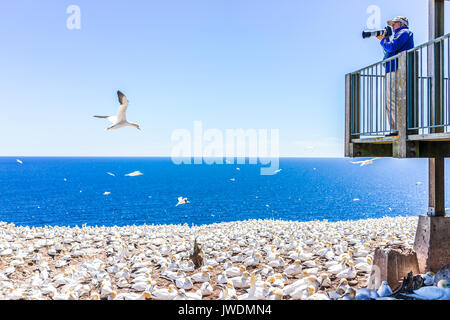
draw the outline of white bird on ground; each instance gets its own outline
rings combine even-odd
[[[270,289],[268,283],[266,282],[263,283],[263,287],[257,287],[256,284],[256,279],[255,272],[252,272],[250,280],[250,287],[247,291],[247,293],[236,297],[239,300],[265,300],[266,296],[270,293]]]
[[[187,198],[179,197],[178,198],[178,203],[175,205],[177,206],[181,204],[191,203],[190,202]]]
[[[139,171],[134,171],[134,172],[126,174],[124,175],[127,176],[138,176],[143,175],[143,173]]]
[[[226,285],[222,290],[219,295],[219,300],[231,300],[236,299],[236,291],[231,281],[227,281]]]
[[[378,295],[381,297],[385,297],[391,295],[393,293],[390,287],[389,286],[387,281],[383,281],[381,285],[377,291]]]
[[[355,164],[360,164],[360,166],[364,166],[366,165],[373,164],[373,161],[381,158],[377,157],[377,158],[373,158],[368,160],[353,162],[350,163]]]
[[[244,271],[242,275],[243,276],[232,277],[234,278],[229,279],[232,283],[234,288],[249,288],[250,286],[249,272],[248,271]]]
[[[209,282],[203,282],[200,289],[203,296],[207,296],[212,294],[213,293],[213,289]]]
[[[415,293],[413,294],[407,294],[407,296],[416,298],[424,300],[450,300],[450,287],[448,286],[448,282],[445,280],[441,280],[438,282],[438,286],[425,286],[413,291]]]
[[[155,289],[150,293],[152,294],[152,298],[156,300],[172,300],[178,295],[178,291],[175,289],[175,285],[171,284],[166,288],[159,289]]]
[[[118,129],[127,126],[132,126],[140,130],[139,125],[136,123],[131,123],[126,120],[126,111],[128,107],[128,101],[126,97],[122,92],[118,91],[117,92],[117,93],[120,105],[117,116],[100,116],[96,115],[93,117],[100,118],[104,118],[111,122],[112,124],[111,126],[106,129],[107,130]]]
[[[238,266],[240,267],[234,266],[230,263],[224,265],[224,267],[226,276],[229,277],[234,277],[242,275],[243,272],[246,271],[246,267],[242,265]]]
[[[302,272],[302,270],[301,261],[297,259],[293,262],[295,263],[287,267],[284,271],[287,275],[292,276],[293,276]]]
[[[177,278],[175,281],[176,286],[181,289],[185,289],[188,290],[192,288],[193,287],[193,283],[190,277],[184,277],[182,278]]]
[[[199,282],[203,283],[204,282],[209,282],[210,280],[210,275],[208,271],[204,270],[199,273],[194,274],[191,276],[192,280],[194,283]]]
[[[431,271],[427,272],[428,273],[422,275],[422,277],[424,280],[424,284],[428,286],[431,285],[433,285],[434,281],[435,274],[432,272]]]

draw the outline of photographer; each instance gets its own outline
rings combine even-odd
[[[399,16],[387,22],[387,24],[392,27],[394,34],[393,39],[390,41],[386,34],[376,37],[381,41],[381,45],[385,52],[384,60],[394,56],[404,51],[414,48],[413,33],[408,29],[409,23],[407,17]],[[398,94],[399,86],[399,82],[395,83],[397,79],[398,75],[397,73],[398,59],[395,59],[386,63],[386,110],[388,117],[391,130],[387,136],[391,136],[398,135],[398,131],[394,131],[395,127],[396,111],[396,97]]]

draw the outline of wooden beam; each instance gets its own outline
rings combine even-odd
[[[440,157],[441,158],[429,158],[429,203],[428,216],[445,216],[445,198],[444,189],[445,185],[444,176],[444,158]]]
[[[414,151],[416,155],[415,157],[422,158],[441,158],[450,157],[450,141],[415,141],[413,145],[412,142],[408,142],[408,146],[410,146],[407,151],[409,157],[413,157],[410,153]]]
[[[350,143],[350,157],[392,157],[392,144],[383,144],[361,143]]]

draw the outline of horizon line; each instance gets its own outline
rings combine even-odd
[[[171,156],[163,155],[151,155],[147,156],[139,155],[132,155],[128,156],[120,155],[64,155],[23,155],[25,156],[17,155],[0,155],[0,158],[26,158],[32,157],[65,158],[171,158]],[[288,158],[347,158],[344,156],[282,156],[278,157],[264,157],[265,159]],[[236,156],[232,158],[235,159],[241,158],[248,159],[255,159],[253,158],[259,159],[259,157],[236,157]],[[202,157],[202,159],[220,158],[222,157]],[[189,157],[181,157],[184,158],[197,158],[194,156]],[[226,156],[221,158],[227,158]]]

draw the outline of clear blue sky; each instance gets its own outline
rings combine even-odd
[[[0,155],[29,156],[33,155],[92,156],[144,156],[169,155],[172,147],[171,134],[177,127],[192,130],[194,120],[202,120],[205,128],[280,129],[280,156],[343,156],[344,122],[344,74],[381,60],[383,52],[376,39],[362,40],[361,33],[369,16],[366,12],[368,5],[379,5],[382,23],[398,14],[408,16],[416,45],[427,41],[427,0],[345,0],[305,1],[295,0],[207,0],[121,1],[80,0],[36,1],[15,0],[2,3],[0,13],[0,38],[2,42],[0,53],[0,89],[1,97]],[[118,107],[116,92],[120,88],[129,98],[128,120],[139,122],[142,132],[130,127],[105,133],[106,121],[93,118],[93,114],[115,114]],[[81,8],[81,30],[70,30],[66,28],[67,8],[72,3]]]

